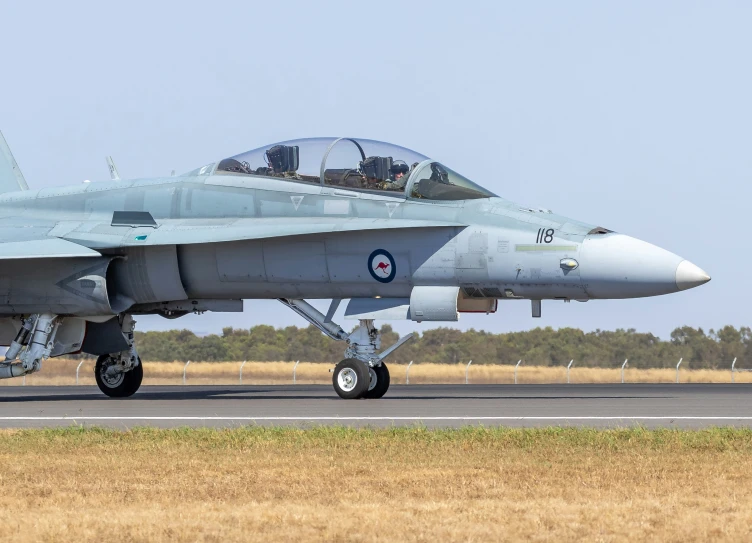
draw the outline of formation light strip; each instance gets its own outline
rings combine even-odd
[[[515,248],[516,252],[568,252],[577,250],[577,245],[549,245],[541,244],[539,245],[516,245]]]

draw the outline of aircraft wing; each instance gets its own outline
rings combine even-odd
[[[174,219],[160,220],[156,226],[116,226],[91,221],[71,223],[69,228],[60,223],[49,234],[94,249],[103,249],[139,246],[195,244],[264,239],[326,233],[383,230],[397,230],[407,228],[426,228],[463,227],[467,225],[445,221],[373,218],[318,218],[297,218],[199,219]]]
[[[54,238],[36,240],[0,243],[0,260],[77,257],[98,257],[102,255],[99,252],[66,240]]]

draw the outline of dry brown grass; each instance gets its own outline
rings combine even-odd
[[[238,384],[241,362],[199,362],[190,364],[187,371],[187,384]],[[243,369],[243,384],[292,384],[293,362],[248,362]],[[414,363],[409,374],[411,384],[465,383],[465,365]],[[41,372],[27,376],[26,385],[74,385],[77,360],[52,359],[45,362]],[[145,362],[144,384],[181,384],[184,366],[182,362]],[[521,365],[518,369],[518,384],[559,383],[566,382],[566,367],[546,367]],[[514,382],[514,365],[470,365],[469,382],[477,384]],[[571,383],[619,383],[621,379],[621,368],[606,369],[598,368],[579,368],[574,365],[570,371]],[[335,364],[300,363],[297,369],[297,382],[301,384],[326,384],[331,382],[330,370]],[[680,381],[687,383],[729,383],[731,379],[731,370],[691,370],[685,366],[680,372]],[[657,383],[662,382],[675,382],[675,369],[627,369],[625,371],[625,382]],[[389,363],[392,384],[405,384],[406,365]],[[94,385],[93,361],[85,361],[80,370],[80,384]],[[737,383],[752,382],[752,372],[738,372],[735,379]],[[0,386],[18,386],[24,384],[22,379],[0,380]]]
[[[752,537],[752,435],[749,431],[711,430],[698,432],[627,430],[596,431],[571,429],[523,430],[467,428],[455,431],[430,431],[421,429],[351,430],[336,428],[307,430],[250,428],[231,430],[139,430],[120,433],[100,430],[0,431],[0,489],[5,505],[0,512],[0,539],[7,541],[403,541],[628,541],[744,541]]]

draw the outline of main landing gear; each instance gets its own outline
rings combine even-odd
[[[67,319],[59,315],[48,313],[25,315],[21,320],[21,326],[15,338],[7,350],[4,361],[0,363],[0,379],[18,377],[39,371],[43,361],[51,356],[55,357],[81,350],[88,324],[80,318]],[[134,335],[135,322],[130,314],[121,314],[107,322],[107,329],[100,341],[93,342],[97,349],[89,352],[97,354],[104,351],[122,349],[120,351],[99,356],[95,368],[95,379],[101,391],[109,397],[125,397],[133,395],[140,387],[143,377],[143,368],[135,346]]]
[[[0,364],[0,378],[8,378],[21,376],[39,371],[43,361],[49,357],[54,347],[55,338],[62,319],[57,315],[50,313],[32,314],[26,318],[22,319],[21,327],[6,353],[4,362]]]
[[[139,388],[143,379],[143,366],[136,350],[134,335],[136,321],[131,316],[126,314],[119,317],[121,332],[128,348],[119,352],[100,355],[97,360],[95,367],[95,380],[101,392],[110,397],[120,398],[132,396]]]
[[[133,395],[139,388],[143,379],[143,367],[139,358],[137,364],[128,371],[123,371],[116,356],[108,355],[102,355],[98,357],[95,367],[95,376],[96,382],[100,390],[109,397],[127,397]]]
[[[348,345],[345,351],[345,358],[334,369],[332,381],[335,392],[343,399],[377,399],[383,397],[390,385],[389,370],[383,360],[398,348],[411,339],[412,335],[403,336],[391,347],[380,353],[375,352],[381,347],[381,336],[379,330],[375,328],[373,320],[361,320],[358,328],[349,334],[331,320],[340,300],[334,300],[326,316],[303,300],[291,299],[278,299],[285,305],[293,310],[321,330],[324,334],[337,341],[346,341]]]

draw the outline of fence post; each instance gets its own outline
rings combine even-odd
[[[731,382],[734,383],[735,383],[735,365],[737,358],[734,358],[733,362],[732,360],[731,371]]]
[[[469,368],[472,363],[472,360],[470,360],[467,365],[466,367],[465,384],[469,384],[468,382],[468,378]]]
[[[293,384],[296,384],[296,369],[300,361],[298,359],[295,364],[293,370]]]
[[[679,368],[682,362],[683,358],[680,358],[679,362],[677,363],[676,370],[676,378],[675,382],[678,383],[679,383]]]
[[[185,364],[183,374],[183,385],[187,384],[186,383],[186,373],[188,365],[192,362],[190,360]]]
[[[26,384],[26,375],[23,375],[22,387],[23,386],[27,385]]]
[[[624,372],[625,368],[628,362],[628,359],[626,359],[622,365],[621,368],[621,383],[624,384],[625,380]]]
[[[406,369],[406,385],[409,385],[409,372],[410,368],[413,363],[413,361],[411,360],[408,365]]]
[[[79,364],[76,369],[76,385],[79,385],[79,372],[80,368],[84,361],[82,360]]]
[[[514,383],[516,386],[517,382],[517,371],[518,367],[522,361],[523,360],[519,360],[514,369]]]
[[[571,383],[570,382],[570,368],[572,365],[574,361],[573,358],[568,365],[567,368],[567,384]]]
[[[239,375],[239,383],[242,384],[242,378],[243,368],[247,361],[246,359],[241,365]]]

